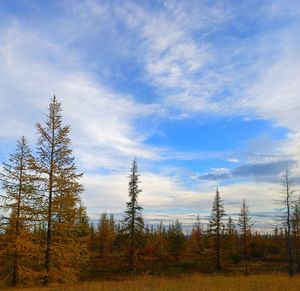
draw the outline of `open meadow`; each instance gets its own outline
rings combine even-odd
[[[258,275],[242,276],[220,275],[211,275],[195,274],[193,275],[186,275],[173,277],[161,276],[143,276],[132,279],[94,282],[84,282],[66,286],[56,286],[45,288],[21,288],[23,289],[10,288],[5,290],[35,291],[39,290],[56,291],[71,291],[75,290],[86,291],[96,291],[100,290],[107,291],[117,291],[121,290],[132,291],[150,290],[173,291],[194,290],[200,291],[204,290],[211,291],[228,291],[239,290],[244,291],[251,290],[279,291],[284,290],[293,291],[300,290],[300,276],[289,277],[288,275],[282,274]]]

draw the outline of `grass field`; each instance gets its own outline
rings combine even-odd
[[[70,291],[94,291],[98,290],[113,291],[124,290],[128,291],[157,290],[175,290],[180,291],[189,290],[202,291],[206,290],[219,291],[224,290],[233,291],[238,290],[245,291],[250,290],[277,291],[287,291],[300,290],[300,276],[295,276],[291,278],[286,275],[280,274],[243,276],[217,275],[208,275],[197,274],[193,275],[186,275],[173,277],[159,276],[144,276],[131,279],[108,281],[78,283],[74,285],[64,286],[56,286],[45,288],[39,288],[5,289],[7,290],[38,291],[36,290],[59,291],[63,290]]]

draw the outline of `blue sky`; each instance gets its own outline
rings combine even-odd
[[[121,1],[73,0],[52,1],[0,0],[0,123],[0,159],[5,160],[14,147],[16,139],[23,134],[28,137],[34,150],[37,136],[34,127],[35,122],[44,120],[45,112],[51,96],[55,94],[63,102],[65,123],[71,124],[73,147],[79,169],[85,172],[83,199],[93,220],[104,210],[121,215],[127,199],[127,178],[130,162],[135,155],[139,162],[143,191],[140,198],[149,222],[162,218],[167,221],[178,217],[187,225],[193,222],[197,213],[202,214],[204,223],[210,211],[216,185],[220,187],[227,213],[237,213],[242,199],[247,199],[259,227],[273,225],[268,214],[275,209],[272,201],[276,196],[282,170],[288,165],[292,165],[295,181],[299,179],[300,137],[299,113],[300,105],[300,38],[298,34],[300,27],[300,1]]]

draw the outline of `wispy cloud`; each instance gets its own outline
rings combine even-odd
[[[208,173],[200,175],[199,178],[201,180],[209,180],[220,181],[228,179],[247,178],[251,177],[256,180],[276,182],[280,183],[282,176],[282,174],[286,168],[292,168],[297,166],[297,161],[291,160],[281,160],[273,162],[265,163],[253,163],[241,165],[231,170],[226,168],[220,168],[212,169],[212,171]]]
[[[56,94],[63,103],[66,123],[74,124],[72,132],[75,151],[83,167],[87,168],[120,166],[124,157],[126,161],[134,156],[149,159],[157,159],[159,155],[158,149],[148,147],[142,143],[146,135],[141,132],[135,132],[134,123],[139,117],[158,113],[160,108],[156,105],[139,104],[130,96],[117,93],[96,82],[84,72],[77,70],[66,69],[66,64],[76,59],[70,56],[61,64],[63,57],[60,53],[63,49],[38,33],[24,31],[17,23],[6,29],[2,29],[1,46],[0,52],[1,56],[0,71],[5,78],[1,87],[1,96],[10,96],[1,102],[2,112],[0,121],[3,125],[1,129],[1,136],[14,137],[27,133],[31,138],[34,134],[34,124],[36,120],[44,120],[44,113],[52,94]],[[58,62],[49,61],[49,54]]]
[[[177,213],[182,215],[193,214],[195,205],[204,211],[203,216],[208,215],[215,186],[220,180],[229,212],[237,211],[242,196],[250,198],[250,205],[256,211],[273,210],[269,200],[273,194],[269,187],[276,187],[275,179],[288,162],[293,164],[296,177],[300,176],[300,129],[298,119],[300,106],[299,61],[300,42],[296,36],[300,28],[298,3],[282,1],[255,3],[240,2],[174,1],[155,1],[155,6],[151,3],[130,1],[120,3],[91,0],[81,1],[52,1],[47,16],[42,5],[23,2],[27,16],[24,12],[12,11],[0,19],[0,122],[1,156],[6,157],[15,139],[24,134],[29,136],[34,147],[35,136],[34,123],[45,119],[45,111],[50,98],[55,93],[63,103],[65,122],[72,125],[72,137],[74,152],[81,168],[86,172],[84,183],[86,190],[83,196],[92,217],[106,208],[112,212],[121,213],[126,199],[128,165],[133,156],[137,156],[141,163],[144,191],[141,199],[146,209],[161,213],[168,208],[177,209]],[[256,132],[255,136],[240,140],[237,131],[235,144],[232,149],[224,146],[217,150],[208,149],[205,140],[198,141],[203,148],[179,149],[166,137],[166,145],[151,141],[151,137],[157,135],[158,127],[165,121],[192,124],[198,122],[204,116],[212,119],[223,117],[230,119],[238,117],[244,125],[250,126],[257,119],[266,120],[274,127],[283,127],[287,132],[275,138],[269,133]],[[163,136],[167,130],[163,126],[159,129]],[[227,131],[223,126],[213,130]],[[181,139],[176,139],[176,145],[181,143]],[[188,126],[183,130],[193,130]],[[221,140],[214,141],[221,144]]]
[[[145,71],[145,79],[153,84],[156,89],[165,96],[165,103],[168,107],[170,104],[182,106],[192,111],[197,110],[204,110],[208,105],[208,100],[215,90],[212,85],[216,86],[216,80],[221,77],[209,69],[209,63],[213,60],[212,48],[202,35],[200,41],[196,42],[193,37],[193,33],[195,29],[212,28],[211,26],[218,25],[223,22],[226,17],[227,12],[217,5],[213,6],[200,5],[198,9],[193,6],[183,4],[179,7],[176,3],[164,2],[164,9],[150,11],[133,4],[126,5],[119,9],[120,15],[130,29],[137,31],[141,47],[139,52],[140,60],[144,65]],[[204,68],[206,71],[205,75],[201,75]]]

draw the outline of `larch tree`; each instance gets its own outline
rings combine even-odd
[[[293,242],[295,251],[296,267],[297,272],[299,272],[300,270],[300,198],[299,196],[293,208],[292,219],[292,226]]]
[[[48,110],[47,118],[44,125],[38,122],[36,126],[39,136],[37,146],[37,170],[40,174],[43,187],[42,192],[45,198],[44,202],[45,208],[46,231],[45,254],[45,273],[43,284],[47,285],[50,280],[55,281],[72,281],[77,279],[80,266],[81,258],[86,255],[86,246],[83,239],[78,236],[78,231],[82,226],[82,222],[83,216],[86,216],[84,208],[81,206],[81,202],[79,194],[84,190],[79,181],[82,175],[77,171],[71,147],[71,141],[69,136],[70,130],[70,126],[63,125],[62,118],[62,106],[55,96],[51,100]]]
[[[157,228],[154,232],[154,246],[153,253],[156,258],[156,264],[161,265],[162,262],[164,261],[168,254],[168,247],[167,234],[164,224],[163,226],[163,221],[160,221],[160,223],[157,227]]]
[[[4,192],[0,197],[2,201],[1,206],[3,212],[6,216],[6,221],[3,225],[3,231],[1,249],[1,261],[0,266],[1,274],[6,275],[6,279],[10,280],[13,286],[20,282],[24,283],[34,278],[38,273],[35,268],[36,261],[38,261],[36,256],[38,253],[38,245],[34,243],[32,234],[35,222],[37,223],[38,214],[35,208],[39,205],[41,201],[37,193],[36,177],[32,169],[34,168],[34,158],[26,140],[23,136],[17,143],[16,153],[10,154],[8,162],[3,164],[3,169],[0,174],[0,178]]]
[[[204,248],[203,241],[203,234],[202,227],[199,214],[198,216],[197,214],[196,221],[192,229],[192,234],[191,232],[190,240],[192,251],[193,252],[198,254],[202,252]]]
[[[278,210],[279,214],[279,218],[285,230],[286,248],[287,251],[288,265],[289,266],[288,271],[290,276],[294,276],[294,265],[293,248],[292,223],[293,207],[296,201],[295,194],[295,190],[291,175],[291,171],[288,166],[284,172],[282,179],[281,187],[280,191],[281,197],[277,200],[274,201],[281,206]]]
[[[105,257],[109,257],[112,253],[112,248],[115,237],[115,225],[114,216],[111,214],[110,216],[105,212],[101,214],[98,225],[99,246],[101,256]]]
[[[124,218],[122,222],[122,231],[129,245],[128,251],[129,261],[129,268],[132,274],[134,274],[136,270],[136,260],[137,252],[143,240],[144,230],[144,222],[142,214],[143,209],[140,205],[138,201],[138,196],[142,191],[139,187],[139,179],[138,168],[136,159],[134,159],[131,168],[129,178],[128,190],[129,202],[127,202],[127,207]]]
[[[238,221],[238,226],[239,226],[242,243],[242,252],[244,263],[244,272],[246,276],[248,273],[248,250],[249,240],[251,233],[252,221],[251,223],[250,211],[248,206],[246,203],[245,198],[242,202],[240,213]]]
[[[228,254],[228,255],[231,260],[232,261],[236,262],[240,260],[240,256],[238,252],[237,253],[238,237],[236,229],[236,226],[231,216],[229,216],[228,219],[226,226],[226,233],[225,237],[226,241],[226,247]]]
[[[96,231],[94,225],[94,224],[92,221],[89,226],[89,230],[90,242],[90,250],[94,251],[96,247]]]
[[[216,191],[209,223],[209,231],[210,235],[213,239],[214,243],[215,256],[216,262],[216,271],[220,271],[221,269],[221,235],[223,227],[223,223],[222,220],[225,215],[225,212],[223,204],[218,188],[217,187]]]

